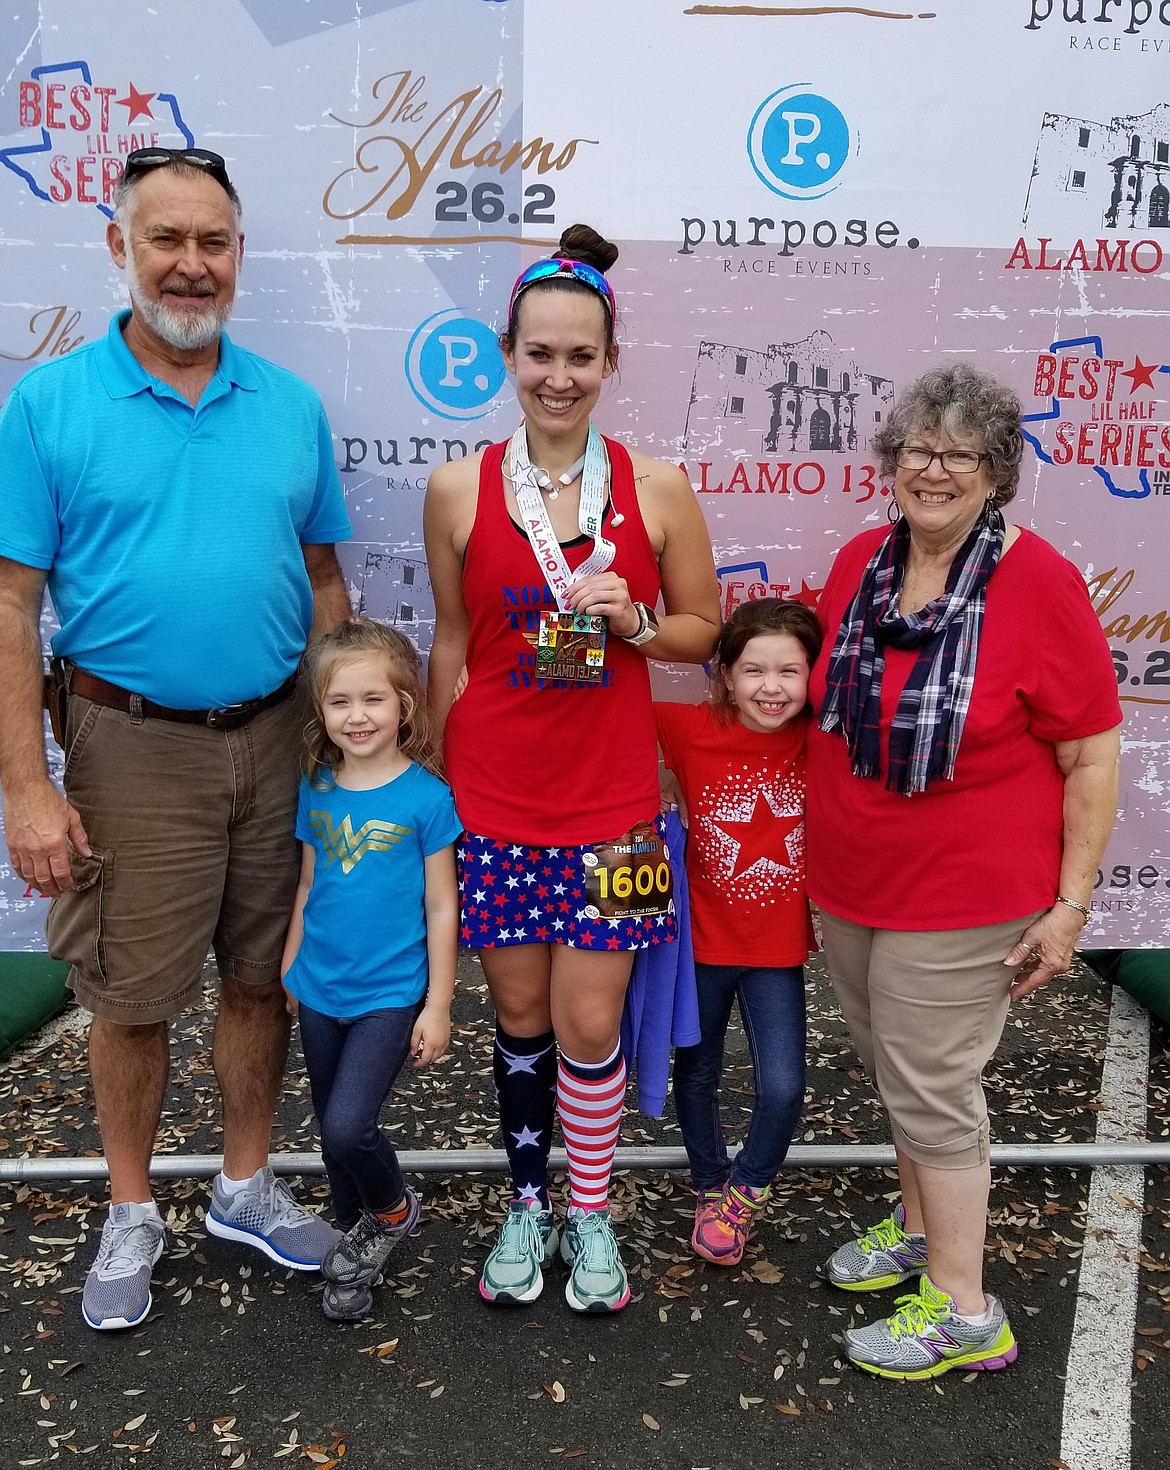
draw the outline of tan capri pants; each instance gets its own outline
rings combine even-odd
[[[1006,1021],[1014,975],[1002,962],[1037,915],[997,924],[957,930],[914,932],[864,927],[821,910],[823,941],[829,975],[855,1046],[888,1111],[895,1145],[913,1161],[933,1168],[956,1169],[975,1167],[989,1160],[989,1126],[981,1073],[996,1049]]]

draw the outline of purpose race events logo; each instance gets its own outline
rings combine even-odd
[[[808,90],[802,82],[773,92],[758,108],[748,129],[747,150],[753,169],[764,184],[775,193],[796,200],[816,200],[837,187],[838,177],[849,158],[857,153],[859,145],[843,113],[832,101]]]
[[[774,195],[805,205],[832,193],[850,175],[847,166],[860,154],[860,135],[837,102],[809,88],[807,83],[794,83],[774,91],[757,106],[748,126],[746,141],[747,161],[759,181]],[[682,217],[680,255],[690,255],[704,242],[728,250],[776,245],[776,255],[786,258],[814,246],[817,253],[839,246],[853,251],[872,244],[885,251],[901,243],[918,250],[921,241],[914,235],[904,236],[900,225],[891,219],[771,218],[761,212],[744,220],[733,218]]]
[[[407,347],[405,365],[407,380],[416,398],[429,410],[445,418],[467,421],[482,417],[490,411],[507,375],[497,338],[485,324],[457,309],[446,309],[427,318],[414,332]]]
[[[19,84],[19,125],[33,141],[0,150],[0,163],[18,177],[35,197],[47,202],[93,207],[112,218],[112,197],[127,154],[138,148],[181,144],[194,147],[196,139],[183,119],[177,98],[172,93],[142,91],[131,81],[106,78],[96,84],[88,62],[79,60],[35,67]]]

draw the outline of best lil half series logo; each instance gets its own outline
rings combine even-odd
[[[52,203],[91,206],[111,218],[113,191],[121,175],[126,154],[136,149],[157,146],[195,146],[195,137],[183,119],[177,98],[171,93],[141,91],[133,82],[105,77],[96,82],[87,61],[79,60],[35,67],[19,82],[18,105],[19,124],[29,141],[0,151],[0,163],[18,177],[36,198]]]

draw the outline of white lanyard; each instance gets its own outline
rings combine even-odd
[[[578,517],[579,531],[593,540],[593,549],[575,573],[570,571],[552,526],[529,454],[525,427],[522,423],[512,437],[508,450],[509,471],[523,527],[539,566],[561,611],[570,611],[566,597],[573,582],[607,570],[616,555],[615,544],[603,536],[603,520],[609,474],[609,462],[603,439],[590,423],[582,480]]]

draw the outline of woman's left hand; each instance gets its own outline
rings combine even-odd
[[[1083,915],[1066,904],[1057,904],[1036,919],[1027,929],[1019,942],[1005,958],[1005,966],[1018,972],[1009,992],[1013,1000],[1021,999],[1041,987],[1054,976],[1066,972],[1072,961],[1076,942],[1084,925]]]
[[[628,637],[638,632],[641,625],[641,619],[635,607],[625,580],[612,572],[600,572],[571,584],[566,598],[572,610],[592,616],[601,615],[608,619],[610,629],[617,637]]]

